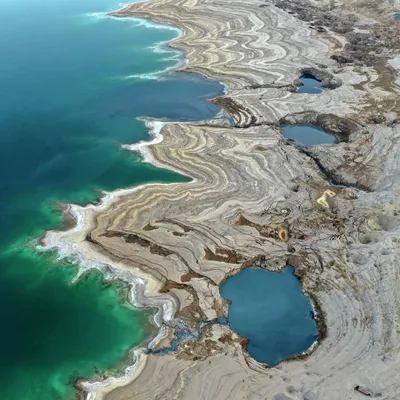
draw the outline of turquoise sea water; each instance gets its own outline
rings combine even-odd
[[[282,133],[285,138],[295,139],[298,144],[305,146],[309,146],[326,143],[330,143],[332,144],[338,142],[335,136],[325,131],[321,128],[315,125],[309,124],[298,124],[296,125],[282,125],[281,128]]]
[[[249,339],[247,350],[252,357],[271,366],[275,365],[282,360],[306,351],[318,337],[318,333],[310,300],[302,293],[301,284],[293,274],[293,267],[287,267],[279,274],[260,268],[250,268],[243,270],[236,275],[227,279],[220,289],[221,294],[224,298],[232,301],[228,317],[231,328],[242,336]]]
[[[205,100],[222,93],[222,86],[193,75],[178,74],[158,79],[157,72],[172,68],[181,58],[180,53],[168,51],[161,43],[175,38],[179,32],[171,28],[155,27],[133,19],[119,20],[92,14],[117,8],[118,3],[108,0],[1,0],[0,5],[0,49],[2,56],[0,67],[0,164],[1,172],[0,205],[0,318],[2,325],[0,332],[0,400],[46,400],[74,398],[73,382],[78,377],[92,377],[97,369],[101,371],[121,367],[129,349],[138,345],[155,332],[149,318],[153,311],[133,308],[121,302],[125,288],[104,283],[98,273],[91,273],[74,285],[71,281],[77,268],[62,261],[57,263],[53,254],[39,254],[34,249],[35,242],[46,230],[56,228],[63,223],[59,208],[59,201],[81,203],[96,201],[99,195],[97,189],[109,190],[151,182],[187,181],[186,177],[141,163],[139,157],[122,150],[119,145],[149,139],[143,123],[135,118],[142,116],[172,119],[195,120],[214,117],[219,109]]]

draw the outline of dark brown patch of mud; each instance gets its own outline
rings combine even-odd
[[[204,258],[207,260],[213,261],[230,263],[235,264],[245,261],[245,257],[233,250],[227,249],[216,248],[215,253],[211,250],[209,248],[205,248],[205,254]]]
[[[262,237],[271,238],[279,240],[286,241],[289,239],[289,232],[287,227],[282,225],[275,224],[272,226],[267,226],[256,223],[251,221],[242,215],[240,215],[235,222],[234,225],[239,226],[248,226],[256,229]]]

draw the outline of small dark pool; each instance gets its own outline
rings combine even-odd
[[[396,13],[395,12],[394,17],[396,21],[400,21],[400,13]]]
[[[303,93],[316,94],[321,93],[324,91],[321,87],[321,83],[322,81],[317,78],[313,75],[308,73],[304,73],[300,78],[302,85],[298,87],[297,92],[298,93]]]
[[[318,332],[314,317],[312,306],[309,298],[303,294],[300,282],[293,274],[294,268],[289,265],[279,274],[260,268],[250,268],[243,270],[236,275],[227,279],[220,289],[221,296],[231,301],[228,320],[232,329],[242,336],[249,339],[247,351],[256,360],[272,366],[289,357],[300,354],[308,349],[318,339]]]
[[[326,143],[337,143],[337,140],[335,136],[325,131],[321,128],[315,125],[309,124],[298,124],[296,125],[281,125],[281,130],[284,137],[288,139],[295,139],[298,144],[305,146],[309,146]]]

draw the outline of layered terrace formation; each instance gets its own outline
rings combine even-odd
[[[227,314],[227,303],[219,296],[219,285],[230,275],[245,267],[256,265],[276,271],[288,264],[293,265],[306,293],[310,295],[316,307],[321,338],[319,345],[308,357],[284,362],[269,370],[249,357],[240,338],[225,325],[211,325],[204,328],[200,340],[186,343],[176,353],[148,355],[140,374],[134,381],[105,395],[107,400],[144,399],[216,399],[331,400],[358,399],[360,394],[352,389],[359,383],[384,399],[396,399],[400,391],[397,372],[400,367],[399,336],[399,244],[400,237],[399,194],[399,148],[400,126],[396,123],[398,90],[394,82],[397,73],[387,62],[398,54],[389,46],[372,61],[368,58],[348,59],[349,38],[332,29],[297,16],[298,12],[282,2],[275,4],[258,0],[152,0],[128,6],[112,15],[122,17],[137,16],[183,26],[186,34],[171,45],[185,50],[188,61],[185,70],[223,81],[228,87],[227,96],[213,100],[233,116],[235,127],[208,121],[201,124],[167,124],[162,128],[163,141],[147,148],[147,157],[161,166],[178,170],[193,178],[192,183],[146,186],[122,195],[105,207],[87,213],[88,221],[79,232],[64,232],[62,237],[87,258],[108,263],[141,276],[153,277],[156,283],[148,288],[148,294],[168,293],[178,306],[177,315],[194,330],[201,321],[209,321]],[[337,135],[340,143],[306,148],[296,147],[282,137],[279,127],[281,121],[292,123],[314,122]],[[322,79],[327,90],[317,95],[294,93],[299,77],[306,68]],[[383,21],[334,11],[328,11],[345,23],[352,21],[353,29],[364,30],[368,21],[371,44],[378,40],[374,27]],[[327,11],[303,2],[291,2],[291,7],[297,6],[323,13]],[[324,207],[316,201],[329,189],[336,195],[326,197],[329,207]],[[174,333],[173,328],[157,347],[167,346]],[[345,186],[331,186],[332,180]],[[368,47],[369,56],[377,47]]]

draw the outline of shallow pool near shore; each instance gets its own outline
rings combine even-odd
[[[305,352],[318,339],[318,332],[310,299],[302,293],[301,283],[293,274],[295,268],[288,266],[280,273],[275,273],[262,268],[250,268],[243,270],[236,275],[227,279],[220,289],[221,296],[231,301],[228,319],[232,329],[245,338],[249,339],[247,350],[250,355],[258,361],[273,366],[285,359]]]
[[[320,144],[332,144],[337,142],[336,137],[332,134],[315,125],[309,124],[298,124],[294,125],[281,125],[281,130],[284,137],[288,139],[294,139],[297,144],[304,146],[310,146]]]

